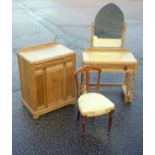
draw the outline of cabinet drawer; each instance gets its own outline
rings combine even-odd
[[[34,66],[35,70],[35,71],[40,70],[42,70],[44,66],[43,64],[37,64]]]
[[[58,66],[56,65],[63,64],[64,63],[64,59],[60,58],[62,59],[59,59],[51,61],[45,63],[45,67],[47,68],[52,67]]]
[[[64,58],[65,60],[65,62],[69,62],[73,61],[73,56],[69,56]]]
[[[75,60],[75,54],[73,55],[71,55],[64,58],[65,60],[65,62],[74,62]]]

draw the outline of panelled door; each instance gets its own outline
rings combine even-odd
[[[66,86],[65,90],[66,94],[66,99],[73,98],[74,96],[74,74],[73,74],[75,70],[74,64],[73,61],[69,60],[71,61],[67,61],[66,63],[66,67],[65,71],[66,75],[66,79],[65,83],[66,81]]]
[[[61,64],[51,65],[50,67],[50,65],[46,67],[45,76],[45,81],[46,97],[46,102],[49,106],[52,105],[57,104],[63,101],[64,99],[64,66],[61,62]]]
[[[74,96],[74,75],[73,75],[75,68],[73,61],[66,59],[67,60],[61,59],[63,60],[58,60],[53,62],[49,62],[40,67],[39,67],[35,70],[36,88],[36,100],[38,109],[44,108],[50,106],[58,105],[63,103],[65,101],[73,98]]]
[[[42,67],[38,68],[37,68],[35,72],[35,76],[36,86],[36,98],[37,108],[44,108],[45,106],[45,95],[44,80],[44,71]]]

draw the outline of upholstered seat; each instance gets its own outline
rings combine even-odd
[[[112,115],[115,109],[115,105],[107,98],[98,92],[99,92],[100,81],[101,73],[102,69],[96,66],[84,66],[80,68],[74,73],[75,77],[75,81],[77,90],[78,103],[77,120],[79,120],[81,114],[82,118],[82,133],[85,138],[86,131],[85,133],[86,123],[87,118],[92,117],[98,116],[102,115],[107,114],[109,115],[108,128],[109,133],[111,128],[112,122]],[[96,73],[97,77],[96,83],[90,83],[90,74],[92,71]],[[81,73],[81,80],[78,78]],[[91,91],[96,90],[96,92],[93,92]]]
[[[113,109],[114,111],[115,106],[110,100],[103,95],[98,93],[84,93],[86,94],[82,94],[79,98],[78,101],[78,105],[80,113],[84,116],[88,116],[91,117],[103,115],[108,113],[112,111]]]

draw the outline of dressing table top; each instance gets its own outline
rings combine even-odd
[[[101,49],[103,48],[87,48],[89,49],[85,49],[83,53],[83,62],[86,63],[97,64],[95,63],[100,64],[137,64],[137,61],[133,54],[129,51],[125,49],[115,48]]]

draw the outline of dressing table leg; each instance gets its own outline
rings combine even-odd
[[[134,89],[136,76],[135,73],[133,73],[132,78],[131,86],[130,95],[130,101],[131,103],[133,99]]]
[[[131,74],[130,73],[126,73],[126,80],[125,78],[126,87],[124,92],[125,94],[125,102],[130,102],[130,80]]]
[[[126,73],[126,83],[125,98],[125,102],[132,102],[133,100],[133,96],[135,83],[136,75],[135,73]]]

